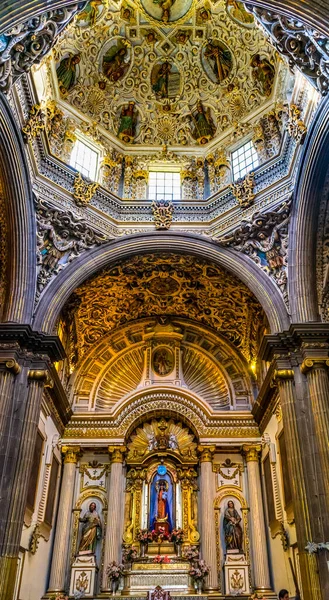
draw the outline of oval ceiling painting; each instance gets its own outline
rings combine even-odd
[[[165,24],[177,21],[186,15],[191,8],[193,0],[140,0],[142,6],[147,14],[156,20]]]
[[[201,55],[203,67],[209,79],[215,83],[221,83],[225,82],[231,73],[233,66],[233,57],[231,52],[227,46],[222,42],[216,39],[211,39],[203,46]]]

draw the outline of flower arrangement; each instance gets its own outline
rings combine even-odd
[[[158,555],[154,557],[153,562],[153,563],[160,564],[170,564],[171,561],[169,557],[166,555],[164,556]]]
[[[108,566],[106,572],[110,580],[117,580],[123,575],[124,569],[124,565],[115,561],[112,561]]]
[[[137,540],[141,542],[142,544],[146,544],[152,541],[153,541],[153,532],[149,532],[148,529],[139,529],[138,533],[137,534]]]
[[[161,544],[163,541],[170,540],[171,538],[170,534],[167,533],[165,528],[159,525],[158,532],[154,531],[151,533],[156,535],[154,535],[154,540]]]
[[[137,549],[133,546],[132,547],[124,549],[123,554],[123,562],[124,564],[133,562],[133,561],[137,559],[138,555],[138,553]]]
[[[183,529],[179,528],[172,530],[170,538],[173,543],[180,545],[178,544],[183,544],[184,538],[184,533]]]
[[[197,546],[189,546],[184,549],[184,554],[183,552],[184,558],[185,558],[190,562],[197,561],[195,560],[199,559],[199,551]]]
[[[200,559],[196,560],[195,560],[194,564],[190,566],[189,575],[195,580],[202,580],[208,575],[210,571],[210,567],[206,564],[204,560]]]

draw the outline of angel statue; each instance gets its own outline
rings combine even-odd
[[[176,435],[170,432],[169,437],[168,445],[171,450],[177,450],[178,448],[178,443]]]
[[[201,102],[199,101],[197,105],[197,111],[196,115],[192,115],[194,126],[192,133],[193,138],[201,145],[208,143],[208,141],[212,139],[215,133],[216,128],[210,113],[210,108],[208,107],[206,112]]]
[[[103,58],[103,72],[106,77],[111,81],[116,82],[124,75],[126,70],[128,66],[127,60],[128,54],[128,42],[125,40],[119,39],[117,43],[111,46],[105,54]]]
[[[162,10],[162,21],[166,23],[169,21],[170,17],[170,10],[174,4],[175,0],[153,0],[153,4],[158,4]]]
[[[151,433],[148,437],[148,449],[149,451],[153,451],[153,450],[157,449],[158,445],[156,438],[154,433]]]

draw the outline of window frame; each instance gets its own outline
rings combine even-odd
[[[101,153],[100,148],[90,140],[80,134],[76,134],[76,140],[73,147],[70,155],[69,164],[72,168],[81,173],[83,176],[92,181],[98,181],[98,177],[100,165]],[[83,171],[79,168],[83,165],[73,165],[71,161],[73,153],[78,142],[83,145],[96,155],[95,172],[94,177],[91,177],[90,172],[88,175]]]
[[[258,154],[251,138],[249,138],[239,145],[232,149],[230,153],[231,163],[231,170],[233,184],[239,180],[243,178],[254,170],[258,168],[260,164]],[[242,160],[246,163],[246,153],[251,149],[251,158],[255,157],[256,162],[252,161],[251,165],[245,165],[243,168],[239,169],[239,174],[235,176],[235,164],[234,166],[235,156],[239,158],[238,152],[241,151]],[[237,164],[238,168],[242,161],[238,160]],[[248,149],[244,150],[248,145],[250,145]],[[243,174],[240,173],[243,172]]]
[[[164,166],[154,166],[149,168],[149,178],[147,190],[147,194],[148,200],[155,201],[161,200],[165,200],[175,202],[180,201],[182,197],[181,180],[181,171],[180,167]],[[164,173],[164,183],[163,187],[165,188],[165,174],[172,174],[170,175],[178,174],[179,178],[179,186],[174,184],[173,177],[172,179],[171,194],[163,192],[157,192],[157,182],[155,179],[155,185],[150,186],[150,177],[153,172],[157,174]],[[150,187],[155,188],[155,194],[150,195]],[[175,190],[179,189],[179,197],[175,197]]]

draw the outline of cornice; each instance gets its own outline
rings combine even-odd
[[[287,355],[300,350],[301,345],[307,343],[318,345],[322,343],[328,343],[329,339],[329,323],[313,322],[307,323],[292,324],[288,330],[277,333],[264,336],[260,348],[260,355],[263,360],[270,361],[276,355]]]
[[[56,361],[64,359],[66,355],[60,340],[57,335],[51,335],[36,331],[29,325],[13,323],[2,323],[0,326],[0,343],[18,343],[21,349],[25,349],[34,352],[48,355],[52,361]]]

